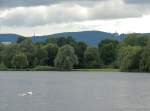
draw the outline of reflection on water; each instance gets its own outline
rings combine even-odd
[[[108,72],[110,73],[104,72],[0,72],[0,111],[150,111],[150,74],[134,73],[124,73]],[[32,90],[33,95],[27,96],[18,96],[19,93],[25,93]]]

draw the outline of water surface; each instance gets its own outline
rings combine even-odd
[[[51,72],[0,72],[0,111],[150,111],[150,74],[138,73],[131,73],[109,72]],[[32,96],[19,96],[20,93],[24,92],[32,90],[33,94]]]

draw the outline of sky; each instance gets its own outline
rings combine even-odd
[[[31,36],[35,33],[37,35],[44,35],[57,33],[64,32],[72,32],[81,31],[96,30],[108,32],[129,33],[137,32],[140,33],[150,33],[150,0],[0,0],[0,33],[14,33],[26,36]]]

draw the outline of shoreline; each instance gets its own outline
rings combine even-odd
[[[76,69],[68,70],[64,70],[50,69],[43,69],[45,70],[37,69],[1,69],[0,71],[61,71],[59,72],[63,71],[61,72],[66,71],[71,71],[69,72],[74,71],[78,71],[76,72],[80,71],[84,71],[82,72],[86,71],[91,72],[95,71],[93,72],[97,71],[96,72],[100,71],[105,72],[120,72],[119,69],[113,69],[109,68],[111,69],[107,68],[106,69],[104,68],[100,69]]]
[[[77,69],[67,70],[63,70],[49,69],[42,70],[40,69],[41,70],[37,69],[39,70],[31,69],[8,69],[0,70],[0,72],[5,71],[3,72],[12,71],[12,72],[16,71],[19,72],[17,71],[24,72],[31,72],[29,71],[33,72],[37,72],[35,71],[40,72],[115,72],[130,73],[150,73],[150,72],[138,72],[138,71],[124,72],[120,71],[120,69],[105,68],[104,68],[100,69]]]
[[[38,72],[43,71],[52,71],[56,72],[54,71],[58,72],[56,71],[61,72],[66,72],[64,71],[71,72],[80,72],[78,71],[85,72],[122,72],[118,69],[113,69],[105,68],[107,69],[102,68],[104,69],[76,69],[68,70],[64,70],[50,69],[45,69],[43,70],[39,69],[41,70],[37,69],[39,70],[31,69],[8,69],[0,70],[1,71],[28,71],[26,72],[31,71],[35,72],[33,71],[40,71]]]

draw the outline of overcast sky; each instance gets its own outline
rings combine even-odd
[[[0,33],[15,33],[20,34],[26,36],[30,36],[35,33],[36,35],[51,34],[61,32],[81,31],[88,30],[97,30],[109,32],[127,33],[136,32],[150,32],[150,0],[0,0]]]

